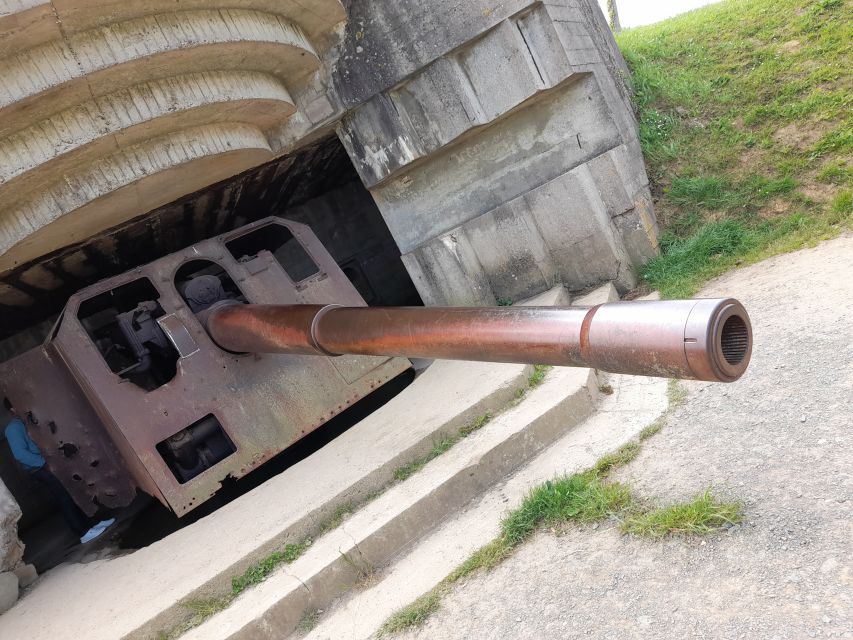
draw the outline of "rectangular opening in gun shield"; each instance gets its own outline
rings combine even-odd
[[[217,418],[212,413],[206,416],[157,444],[156,449],[180,484],[184,484],[204,471],[217,464],[236,451],[235,446]]]
[[[258,228],[225,244],[227,248],[236,261],[247,263],[251,262],[263,251],[269,251],[294,283],[300,282],[314,275],[319,272],[319,267],[288,228],[279,224],[272,223]]]
[[[166,314],[159,302],[160,294],[148,278],[142,277],[81,302],[77,315],[79,321],[113,373],[148,391],[158,388],[175,378],[178,354],[159,329],[156,319]]]

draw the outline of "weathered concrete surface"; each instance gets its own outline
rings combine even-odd
[[[23,546],[20,542],[17,535],[17,523],[21,517],[21,509],[4,483],[0,479],[0,572],[12,571],[20,562],[23,554]]]
[[[301,3],[240,0],[224,9],[201,0],[182,2],[180,6],[163,1],[100,2],[15,2],[0,15],[0,46],[4,51],[0,69],[4,82],[0,95],[0,193],[7,204],[0,219],[0,270],[5,270],[140,215],[170,201],[258,165],[274,157],[273,144],[265,131],[281,124],[305,106],[293,96],[311,84],[345,14],[339,0],[319,0],[307,8]]]
[[[614,395],[602,395],[595,414],[560,438],[551,446],[506,478],[492,485],[486,493],[470,502],[465,508],[441,524],[436,531],[396,558],[393,564],[380,574],[370,588],[345,595],[335,606],[327,608],[318,626],[305,637],[310,640],[363,640],[369,638],[394,611],[408,604],[434,586],[478,548],[498,535],[501,518],[522,500],[530,488],[561,474],[570,474],[588,468],[602,455],[619,447],[660,415],[666,408],[666,381],[625,376],[610,376],[605,379],[614,387]],[[488,629],[484,626],[475,637],[488,637]]]
[[[60,640],[114,640],[122,637],[147,638],[188,614],[178,603],[188,597],[212,596],[230,591],[230,578],[285,543],[298,541],[310,534],[341,505],[364,496],[390,482],[394,469],[431,449],[437,433],[453,432],[479,415],[503,407],[526,382],[531,367],[523,365],[438,361],[396,398],[318,452],[212,514],[158,542],[126,556],[79,565],[64,565],[43,575],[38,586],[0,619],[0,637]]]
[[[690,393],[686,403],[672,413],[664,430],[646,443],[638,458],[614,477],[631,482],[638,494],[653,497],[664,504],[685,500],[711,486],[722,497],[745,502],[745,523],[707,538],[646,541],[620,535],[614,526],[573,527],[560,537],[543,531],[494,572],[468,580],[445,599],[440,610],[420,632],[400,636],[401,640],[470,638],[550,640],[573,638],[667,640],[679,638],[790,640],[853,637],[853,489],[853,322],[853,239],[850,235],[729,273],[701,290],[701,296],[736,295],[749,309],[755,331],[752,361],[746,375],[736,384],[685,383]]]
[[[226,609],[186,635],[186,640],[248,640],[280,638],[294,629],[305,611],[326,608],[335,597],[358,582],[362,573],[384,566],[403,549],[416,542],[436,525],[590,414],[597,389],[596,377],[587,369],[561,369],[553,372],[517,406],[498,416],[481,430],[465,439],[405,482],[396,486],[356,513],[337,529],[317,541],[302,557],[238,599]]]
[[[12,607],[18,599],[19,587],[18,577],[12,572],[8,571],[6,572],[0,572],[0,614],[4,613]]]

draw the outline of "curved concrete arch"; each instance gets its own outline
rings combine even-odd
[[[4,57],[15,51],[25,47],[31,47],[59,37],[60,32],[51,2],[47,0],[3,0],[0,4],[0,56]]]
[[[69,174],[10,207],[0,219],[0,270],[5,271],[36,257],[85,239],[104,229],[115,226],[174,200],[269,160],[273,155],[265,135],[256,127],[244,124],[215,124],[186,130],[147,141],[120,151]]]
[[[213,9],[249,9],[277,14],[300,26],[312,40],[333,29],[339,23],[347,18],[341,0],[180,0],[180,10]],[[170,12],[175,10],[175,0],[147,0],[143,2],[123,0],[53,0],[52,4],[66,31],[72,33],[95,27],[128,20],[150,14]],[[37,2],[40,0],[15,0],[21,2]]]
[[[48,176],[66,173],[75,166],[86,164],[124,148],[167,133],[218,122],[244,122],[263,129],[292,115],[297,110],[281,80],[262,73],[232,71],[196,73],[146,83],[75,106],[0,141],[0,199],[9,201],[5,194],[16,190],[20,193],[50,181]]]
[[[153,15],[91,30],[33,48],[0,61],[0,116],[2,123],[1,135],[6,135],[76,104],[150,80],[205,70],[249,69],[274,75],[289,84],[298,82],[319,68],[319,58],[301,29],[277,15],[247,10],[204,10]]]

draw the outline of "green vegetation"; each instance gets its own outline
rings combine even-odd
[[[528,379],[528,388],[533,388],[539,385],[543,382],[547,372],[553,367],[549,365],[534,365],[534,370]]]
[[[262,582],[279,566],[283,564],[290,564],[303,554],[311,544],[311,540],[307,539],[298,544],[287,544],[282,551],[276,551],[249,567],[242,575],[232,578],[232,597],[236,597],[247,588]]]
[[[720,502],[708,490],[685,503],[672,505],[630,516],[624,521],[621,528],[623,532],[647,537],[658,538],[672,534],[704,534],[727,525],[739,523],[743,519],[742,504],[738,502]]]
[[[451,435],[445,435],[440,438],[426,455],[415,459],[404,465],[394,470],[394,478],[398,481],[403,481],[422,469],[427,463],[446,452],[461,440],[483,427],[492,419],[492,413],[487,413],[478,417],[458,430],[457,434]]]
[[[435,588],[405,607],[400,609],[387,619],[380,630],[379,637],[386,635],[402,632],[410,628],[420,626],[434,613],[438,610],[443,594]]]
[[[670,409],[674,408],[683,404],[686,400],[688,395],[687,390],[680,382],[679,380],[669,378],[667,386],[667,397]]]
[[[639,442],[644,442],[658,433],[664,427],[666,420],[664,416],[656,420],[642,429],[639,435]]]
[[[596,475],[603,478],[607,477],[612,469],[623,466],[634,460],[638,456],[641,449],[641,442],[631,441],[622,446],[614,452],[606,455],[599,459],[593,468]]]
[[[853,148],[853,87],[851,48],[853,41],[853,4],[839,0],[728,0],[654,25],[623,31],[616,39],[631,69],[640,124],[640,137],[649,170],[661,232],[661,256],[649,262],[642,273],[650,287],[659,289],[664,297],[690,297],[706,280],[734,267],[807,246],[853,227],[853,171],[850,159]]]

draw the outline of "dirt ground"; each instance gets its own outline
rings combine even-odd
[[[733,272],[711,283],[700,295],[739,297],[751,313],[756,340],[750,369],[740,382],[729,386],[688,382],[689,400],[672,414],[666,427],[646,444],[640,456],[617,476],[632,483],[637,493],[665,503],[685,499],[711,486],[721,496],[745,503],[745,523],[703,539],[674,538],[654,543],[620,535],[613,524],[540,533],[494,572],[475,577],[455,589],[421,630],[404,636],[409,640],[464,638],[491,639],[637,638],[652,639],[698,638],[783,640],[853,637],[853,239],[851,235]]]

